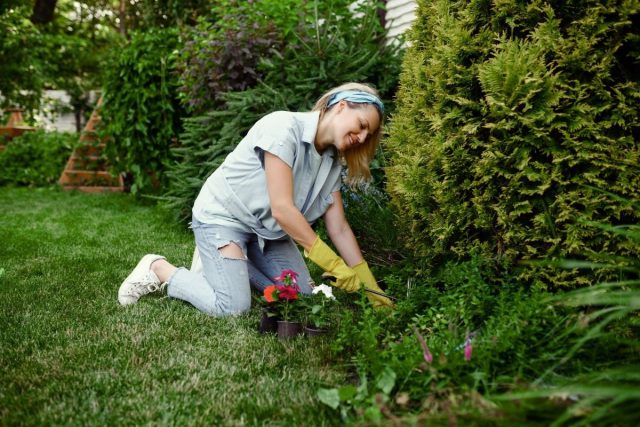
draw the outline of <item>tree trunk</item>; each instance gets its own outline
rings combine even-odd
[[[387,1],[389,0],[382,0],[377,3],[379,3],[381,7],[377,7],[377,12],[378,18],[382,27],[385,28],[386,26],[386,15],[387,9],[386,11]]]
[[[46,24],[52,21],[54,17],[54,13],[57,1],[58,0],[36,0],[34,4],[33,11],[32,15],[30,19],[34,24]]]
[[[124,0],[120,0],[119,3],[119,32],[124,36],[126,36],[126,27],[125,23],[126,19],[126,14],[125,7],[126,1]]]

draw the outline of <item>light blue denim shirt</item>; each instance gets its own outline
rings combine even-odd
[[[273,217],[271,211],[264,168],[264,151],[269,152],[279,157],[292,168],[294,185],[293,192],[294,203],[311,225],[322,216],[333,202],[332,192],[338,191],[341,185],[342,164],[335,149],[331,147],[320,154],[316,151],[314,144],[319,118],[319,112],[307,112],[301,113],[280,111],[266,115],[256,123],[238,145],[227,157],[222,164],[205,182],[194,204],[193,215],[199,221],[206,224],[220,224],[254,232],[263,239],[271,240],[282,238],[286,234]]]

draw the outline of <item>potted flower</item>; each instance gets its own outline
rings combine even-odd
[[[271,285],[264,289],[263,294],[259,299],[259,302],[263,305],[261,317],[259,325],[259,333],[273,333],[277,332],[277,322],[279,314],[275,303],[277,300],[277,292],[274,296],[274,292],[276,292],[275,285]]]
[[[273,319],[275,319],[277,324],[277,333],[280,338],[285,338],[295,336],[301,332],[301,323],[295,319],[298,311],[296,304],[295,304],[299,297],[299,287],[296,282],[298,274],[292,270],[284,270],[281,275],[275,278],[276,283],[265,288],[262,299],[266,303],[266,307],[261,324],[261,330],[272,328]]]
[[[331,306],[335,304],[335,298],[332,292],[332,288],[323,283],[312,290],[312,295],[305,299],[305,304],[307,308],[307,323],[305,327],[305,333],[309,336],[325,335],[330,324],[330,312]]]

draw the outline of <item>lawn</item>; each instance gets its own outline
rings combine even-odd
[[[187,304],[160,295],[141,299],[137,305],[122,308],[116,301],[118,286],[144,253],[160,253],[180,265],[189,265],[194,244],[190,232],[173,223],[168,214],[153,206],[143,206],[129,195],[64,192],[54,189],[0,188],[0,269],[5,269],[0,281],[0,425],[262,425],[339,425],[339,417],[316,399],[317,387],[340,384],[345,377],[346,367],[329,360],[328,342],[298,338],[287,342],[257,333],[258,310],[233,318],[208,317]]]

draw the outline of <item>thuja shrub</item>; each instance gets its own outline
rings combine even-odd
[[[403,233],[408,249],[433,268],[448,260],[463,260],[472,252],[511,266],[520,282],[550,288],[573,287],[593,283],[593,276],[526,264],[529,260],[563,258],[597,259],[604,255],[630,255],[633,248],[613,233],[599,233],[587,224],[590,220],[612,224],[636,223],[639,216],[626,205],[596,190],[605,189],[632,200],[640,198],[639,139],[640,80],[634,71],[640,60],[640,3],[636,1],[504,1],[475,0],[419,2],[416,21],[409,34],[410,46],[404,61],[397,106],[387,145],[389,155],[388,187],[404,228]],[[598,276],[614,274],[599,269]]]
[[[181,128],[180,120],[182,113],[177,94],[177,81],[174,70],[174,60],[172,54],[178,43],[178,34],[176,29],[155,29],[144,32],[134,33],[125,45],[114,48],[105,67],[100,135],[107,139],[106,152],[117,173],[126,172],[132,193],[156,191],[164,182],[163,171],[170,159],[170,145],[174,143]]]
[[[348,81],[363,81],[375,85],[385,100],[391,100],[396,86],[400,63],[400,51],[395,47],[384,44],[385,32],[378,20],[373,2],[363,2],[356,11],[350,9],[350,0],[331,1],[332,8],[318,9],[312,22],[302,21],[296,29],[295,42],[288,43],[282,51],[263,61],[260,66],[263,77],[254,86],[241,91],[229,91],[222,95],[222,107],[186,121],[184,134],[180,136],[180,146],[171,151],[176,160],[167,170],[169,185],[162,197],[163,203],[181,219],[186,221],[190,216],[190,211],[199,189],[206,178],[217,167],[257,120],[269,112],[280,110],[309,111],[317,98],[330,88]]]

